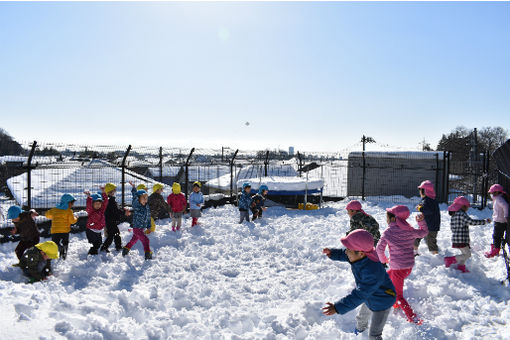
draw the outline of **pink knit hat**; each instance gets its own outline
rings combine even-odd
[[[360,202],[356,200],[353,200],[348,203],[346,207],[346,210],[354,210],[359,211],[366,215],[367,215],[363,209],[362,210],[362,206]]]
[[[499,192],[500,192],[506,195],[507,194],[504,190],[503,186],[499,184],[495,184],[491,186],[488,192],[490,193]]]
[[[371,261],[379,262],[379,259],[375,251],[374,244],[374,239],[372,235],[367,231],[363,229],[357,229],[350,233],[346,236],[341,238],[342,244],[347,248],[354,251],[363,251]]]
[[[419,189],[423,189],[425,191],[425,195],[430,198],[435,199],[436,197],[436,195],[433,183],[429,180],[424,180],[418,187]]]
[[[468,207],[470,206],[470,202],[463,196],[459,196],[455,198],[452,204],[448,207],[448,211],[455,212],[459,211],[463,206],[467,206]]]
[[[410,215],[410,211],[408,207],[403,205],[397,205],[390,208],[387,208],[386,211],[392,214],[396,217],[396,222],[398,226],[404,229],[414,229],[406,220]]]

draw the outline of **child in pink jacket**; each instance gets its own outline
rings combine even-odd
[[[423,238],[428,234],[428,230],[423,214],[417,215],[416,220],[420,228],[418,229],[413,228],[406,220],[410,215],[410,211],[406,206],[398,205],[391,208],[386,209],[387,215],[388,228],[383,233],[377,246],[376,250],[379,258],[382,263],[389,263],[390,267],[388,274],[395,287],[397,298],[394,308],[402,308],[409,322],[418,324],[422,324],[422,320],[419,319],[403,296],[404,280],[411,274],[414,263],[414,242],[416,238]],[[390,258],[386,257],[385,250],[388,245]]]
[[[86,228],[86,234],[88,241],[92,246],[89,250],[88,255],[97,255],[99,249],[102,244],[102,235],[101,233],[105,226],[105,211],[108,204],[108,197],[102,187],[102,194],[92,194],[88,191],[83,192],[87,195],[86,204],[86,210],[88,217]]]
[[[491,250],[485,253],[486,258],[490,258],[499,255],[503,237],[505,239],[507,244],[510,243],[510,225],[508,222],[509,205],[507,201],[508,195],[500,184],[493,184],[489,190],[489,194],[491,194],[493,202],[493,219],[494,223],[493,236],[493,242],[491,245]]]

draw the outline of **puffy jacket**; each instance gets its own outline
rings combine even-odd
[[[105,217],[105,222],[107,226],[116,226],[125,220],[125,214],[123,209],[120,209],[116,201],[116,197],[114,196],[109,196],[108,201],[108,203],[104,213]]]
[[[173,193],[167,197],[167,202],[172,212],[183,212],[186,208],[186,199],[184,194],[182,193],[177,194]]]
[[[88,218],[86,227],[89,229],[98,231],[103,229],[106,225],[105,218],[105,211],[107,208],[109,201],[107,196],[104,192],[102,195],[103,201],[100,209],[93,209],[93,202],[91,197],[87,197],[86,204],[86,211],[88,215]]]
[[[259,210],[264,206],[265,200],[266,199],[262,194],[258,193],[251,197],[251,203],[250,205],[252,209],[259,209]]]
[[[508,221],[509,205],[505,199],[502,195],[499,195],[494,197],[493,202],[493,218],[494,222],[503,223],[507,223]]]
[[[133,218],[131,226],[134,228],[143,229],[151,229],[151,217],[149,204],[143,205],[139,202],[139,196],[135,187],[133,187],[131,193],[132,191],[132,198]]]
[[[250,193],[248,193],[245,191],[243,191],[240,198],[239,199],[239,207],[238,205],[239,210],[247,211],[250,208],[251,204],[251,198]]]
[[[204,202],[203,194],[200,192],[192,192],[189,197],[190,210],[191,209],[196,209],[194,210],[200,209],[200,208],[199,204],[203,204]]]
[[[427,226],[429,231],[440,231],[440,220],[441,222],[440,214],[440,210],[438,202],[436,200],[426,196],[422,200],[417,209],[424,215]]]
[[[46,218],[52,220],[51,229],[51,234],[62,233],[69,233],[71,228],[70,227],[71,225],[76,223],[78,220],[74,215],[72,209],[67,209],[65,210],[56,208],[52,208],[45,213]]]
[[[41,251],[35,247],[31,247],[25,251],[23,255],[20,260],[20,267],[27,276],[33,280],[39,281],[43,279],[52,273],[51,268],[51,260],[45,260],[42,256]]]
[[[406,226],[400,225],[396,222],[390,223],[387,229],[383,233],[380,240],[377,245],[376,250],[379,258],[382,263],[387,263],[388,259],[385,254],[386,245],[388,246],[390,255],[389,264],[392,269],[408,269],[414,267],[414,242],[416,238],[424,238],[428,233],[428,229],[425,220],[418,222],[420,228],[416,229],[408,224]]]
[[[169,207],[167,203],[161,194],[154,192],[149,196],[148,201],[151,213],[151,217],[154,219],[158,219],[163,214],[168,212],[169,211]]]
[[[387,273],[383,265],[379,262],[372,261],[367,257],[353,263],[349,261],[344,249],[331,249],[331,254],[330,259],[338,261],[349,262],[355,279],[356,287],[352,290],[350,294],[346,296],[334,304],[337,313],[344,314],[354,309],[364,302],[371,311],[382,311],[391,307],[396,302],[396,295],[394,286]]]
[[[347,235],[353,231],[359,229],[363,229],[371,233],[374,239],[374,246],[376,245],[380,238],[379,224],[373,217],[362,212],[358,212],[357,214],[353,215],[350,219],[350,229],[347,233]]]
[[[38,243],[40,238],[40,234],[35,222],[32,217],[32,212],[22,212],[19,216],[20,220],[18,222],[14,222],[16,229],[16,233],[20,235],[20,239],[23,241],[34,242]]]

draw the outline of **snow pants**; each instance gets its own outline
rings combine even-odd
[[[454,256],[457,262],[458,265],[465,265],[465,262],[471,257],[471,253],[469,245],[465,247],[461,248],[458,249],[461,251],[461,255]]]
[[[369,333],[369,340],[382,340],[382,335],[384,327],[392,307],[382,311],[372,311],[365,305],[367,304],[362,304],[360,309],[356,317],[356,328],[361,331],[363,331],[368,328],[369,324],[369,318],[371,318]]]
[[[180,229],[180,228],[182,224],[182,219],[183,213],[181,212],[175,212],[171,214],[172,222],[172,228],[175,228]]]
[[[40,239],[38,236],[37,239],[31,240],[20,240],[20,241],[15,249],[15,253],[18,259],[20,260],[22,256],[26,249],[30,248],[34,246],[39,243]]]
[[[69,241],[69,233],[56,233],[51,235],[52,241],[56,243],[59,249],[60,255],[61,258],[65,260],[67,256],[67,252]]]
[[[88,242],[92,244],[92,246],[89,251],[89,254],[98,254],[98,251],[101,246],[102,242],[102,236],[100,231],[96,232],[88,228],[86,230],[86,234]]]
[[[141,241],[144,249],[144,252],[150,252],[150,243],[149,239],[145,234],[143,229],[137,228],[133,228],[133,235],[131,239],[125,247],[129,249],[131,249],[137,242],[139,240]]]
[[[238,223],[242,223],[245,218],[248,223],[250,221],[249,212],[248,210],[239,210],[240,212],[240,222]]]
[[[438,231],[429,231],[429,232],[425,238],[428,248],[430,252],[438,252],[439,250],[437,243],[437,239]],[[417,249],[418,248],[422,239],[419,238],[415,240],[414,245]]]
[[[401,307],[408,319],[413,319],[416,315],[406,300],[403,296],[404,280],[412,273],[412,268],[407,269],[392,269],[388,270],[388,274],[395,288],[396,293],[397,297],[396,296],[397,301],[396,302],[395,307]]]
[[[102,249],[107,250],[114,240],[116,250],[118,250],[122,249],[121,237],[120,236],[120,231],[117,225],[108,225],[107,223],[105,233],[106,234],[106,238],[103,244]]]
[[[495,222],[494,224],[493,237],[493,243],[494,247],[500,249],[503,238],[505,239],[507,244],[510,244],[510,224],[508,223]]]

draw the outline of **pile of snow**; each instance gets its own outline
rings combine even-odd
[[[326,301],[336,301],[350,292],[355,284],[348,264],[331,261],[321,254],[322,247],[340,247],[339,238],[345,234],[349,224],[344,203],[337,203],[320,210],[310,211],[289,211],[282,208],[269,208],[262,220],[251,223],[237,224],[239,211],[232,206],[204,210],[201,220],[202,226],[191,229],[188,218],[181,233],[170,232],[169,221],[162,221],[155,233],[149,236],[154,253],[153,261],[144,261],[141,245],[137,244],[126,259],[116,252],[87,258],[88,245],[84,234],[72,234],[67,261],[54,261],[54,274],[48,281],[27,285],[19,269],[10,266],[15,262],[14,243],[0,244],[0,325],[4,339],[37,337],[43,339],[354,339],[355,311],[327,318],[319,311]],[[472,243],[473,257],[466,263],[471,273],[464,274],[444,267],[442,257],[458,252],[450,248],[449,218],[442,204],[442,229],[439,234],[440,256],[429,255],[423,242],[414,270],[406,282],[404,294],[417,313],[425,320],[422,326],[411,325],[400,315],[391,313],[382,336],[388,339],[435,339],[508,338],[509,303],[510,291],[498,282],[506,275],[502,258],[484,259],[483,252],[491,242],[491,226],[472,227]],[[364,209],[379,221],[382,231],[386,227],[384,210],[389,204],[368,204]],[[469,210],[476,218],[488,218],[492,211]],[[125,243],[131,235],[124,224],[120,232]]]
[[[118,198],[122,195],[121,187],[122,173],[121,169],[117,167],[109,167],[77,166],[76,165],[63,168],[37,168],[31,172],[32,188],[32,208],[40,208],[42,209],[54,207],[60,201],[60,197],[66,193],[72,194],[76,197],[75,207],[84,207],[86,202],[86,198],[82,191],[89,190],[92,192],[98,191],[100,187],[109,182],[116,184]],[[27,205],[27,173],[7,179],[7,185],[10,191],[19,205]],[[126,182],[132,181],[138,184],[143,183],[151,187],[157,181],[126,170]],[[126,201],[129,202],[131,198],[130,191],[131,187],[127,182],[125,186],[126,194]],[[166,188],[169,194],[172,188]]]
[[[303,177],[282,177],[272,176],[270,177],[250,178],[237,181],[237,187],[242,187],[243,183],[247,182],[250,183],[252,190],[257,191],[260,186],[264,184],[268,186],[269,191],[294,191],[315,190],[319,190],[323,187],[324,183],[323,181],[318,179],[314,180],[307,180]]]

